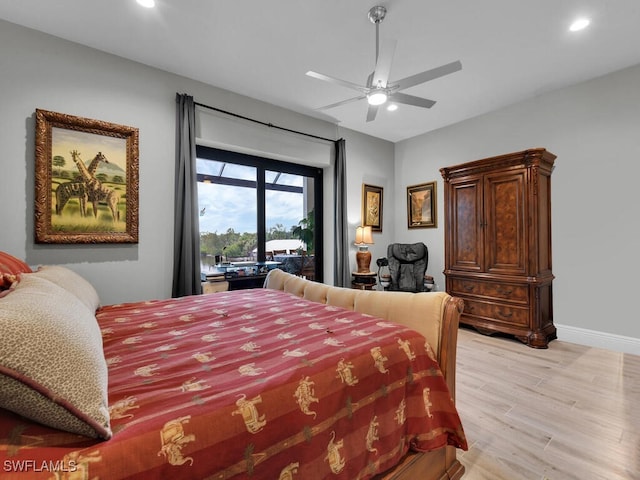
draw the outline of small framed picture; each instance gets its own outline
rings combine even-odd
[[[407,206],[408,228],[437,228],[436,188],[436,181],[415,185],[407,187]]]
[[[381,187],[365,184],[363,184],[362,193],[362,226],[372,226],[371,230],[375,232],[382,232],[383,210],[383,188]]]
[[[106,122],[36,109],[35,154],[35,239],[37,243],[138,243],[138,129]]]

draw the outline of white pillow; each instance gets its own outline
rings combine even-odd
[[[1,407],[43,424],[59,429],[92,437],[108,439],[111,435],[107,390],[107,367],[102,348],[101,334],[94,312],[73,294],[48,280],[33,274],[23,274],[12,292],[0,299],[0,403]]]
[[[45,266],[40,266],[38,270],[32,273],[25,273],[21,274],[21,278],[25,276],[35,276],[46,279],[52,282],[71,293],[83,302],[94,314],[100,304],[99,296],[93,285],[80,275],[66,267],[54,265],[47,265]]]

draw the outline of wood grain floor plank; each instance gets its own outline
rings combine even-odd
[[[640,356],[625,354],[554,340],[547,349],[533,349],[507,337],[490,337],[462,327],[459,336],[456,391],[456,400],[470,446],[469,451],[457,454],[466,469],[464,480],[592,480],[640,480]]]

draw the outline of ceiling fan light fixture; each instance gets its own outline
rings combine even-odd
[[[387,95],[384,91],[376,91],[367,95],[368,104],[376,106],[384,104],[387,100],[388,96]]]
[[[387,110],[390,111],[396,111],[398,109],[398,105],[394,103],[390,103],[387,107]]]
[[[568,29],[572,32],[576,32],[585,29],[590,24],[590,20],[587,18],[579,18],[572,23]]]

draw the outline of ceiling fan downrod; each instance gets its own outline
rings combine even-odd
[[[379,55],[379,25],[385,17],[387,12],[386,8],[383,6],[374,6],[369,10],[368,14],[368,18],[370,22],[374,24],[376,28],[376,62]]]

